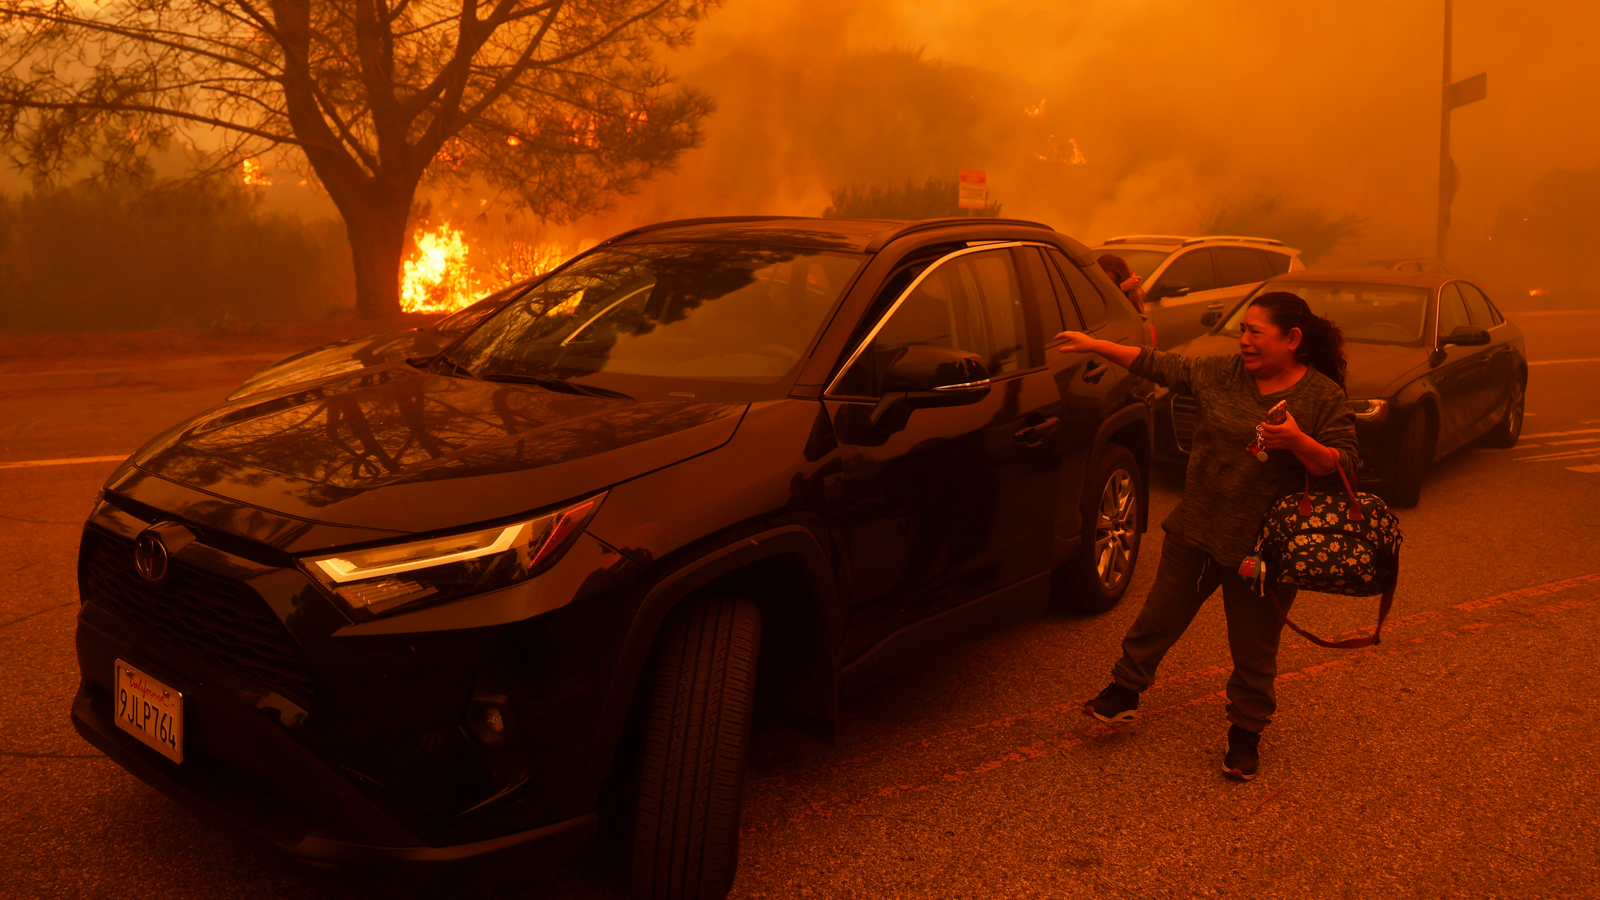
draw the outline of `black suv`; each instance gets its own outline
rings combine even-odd
[[[197,811],[219,814],[302,860],[324,866],[482,873],[577,853],[595,834],[603,797],[629,797],[636,891],[648,897],[710,896],[728,888],[736,861],[740,786],[754,705],[830,721],[840,695],[987,624],[1048,603],[1100,611],[1127,589],[1144,525],[1152,422],[1146,384],[1096,357],[1052,352],[1054,334],[1071,327],[1135,345],[1145,340],[1139,318],[1079,243],[1039,224],[990,218],[913,222],[740,218],[671,222],[620,234],[544,277],[440,352],[255,394],[205,413],[151,440],[110,477],[84,529],[79,562],[81,683],[71,715],[82,736],[148,783]]]

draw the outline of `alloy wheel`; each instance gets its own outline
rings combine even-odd
[[[1135,540],[1137,509],[1135,493],[1131,476],[1126,470],[1118,469],[1107,482],[1102,494],[1096,525],[1095,556],[1097,573],[1102,586],[1107,590],[1114,589],[1129,572]]]

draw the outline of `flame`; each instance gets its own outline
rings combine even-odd
[[[1529,296],[1544,296],[1548,293],[1545,289],[1539,288],[1531,288],[1528,292]]]
[[[444,222],[432,231],[419,231],[413,238],[417,254],[402,263],[401,305],[402,311],[417,313],[448,313],[465,307],[479,298],[480,290],[478,282],[468,263],[468,249],[463,233]]]
[[[258,161],[252,158],[246,158],[241,163],[242,179],[246,185],[255,186],[271,186],[273,182]]]
[[[1046,99],[1041,99],[1036,105],[1029,107],[1024,107],[1023,112],[1030,117],[1037,117],[1043,114],[1046,101]]]
[[[420,227],[413,237],[414,253],[402,263],[401,307],[404,312],[425,313],[448,313],[461,309],[500,287],[544,274],[576,254],[577,249],[522,241],[510,241],[494,262],[480,270],[470,259],[471,249],[464,232],[443,221],[431,231]]]
[[[521,139],[515,135],[511,135],[506,138],[507,145],[514,147],[521,145]]]
[[[1071,151],[1070,157],[1064,157],[1054,135],[1049,135],[1047,141],[1048,154],[1035,154],[1036,158],[1044,162],[1063,163],[1074,165],[1082,165],[1087,163],[1087,159],[1081,151],[1076,142],[1075,138],[1068,139]]]

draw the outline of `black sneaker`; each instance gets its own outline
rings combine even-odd
[[[1258,748],[1261,735],[1231,724],[1228,733],[1228,750],[1223,763],[1224,774],[1237,780],[1248,781],[1256,777],[1259,760]]]
[[[1086,715],[1090,715],[1102,722],[1115,724],[1132,722],[1136,717],[1139,700],[1138,693],[1125,688],[1114,681],[1095,697],[1084,704],[1083,710]]]

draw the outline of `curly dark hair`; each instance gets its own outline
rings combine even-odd
[[[1285,334],[1297,327],[1301,333],[1301,340],[1296,352],[1296,360],[1316,369],[1345,389],[1347,365],[1342,330],[1331,320],[1313,313],[1303,298],[1295,294],[1282,291],[1263,293],[1251,301],[1251,306],[1263,308],[1270,322]]]

